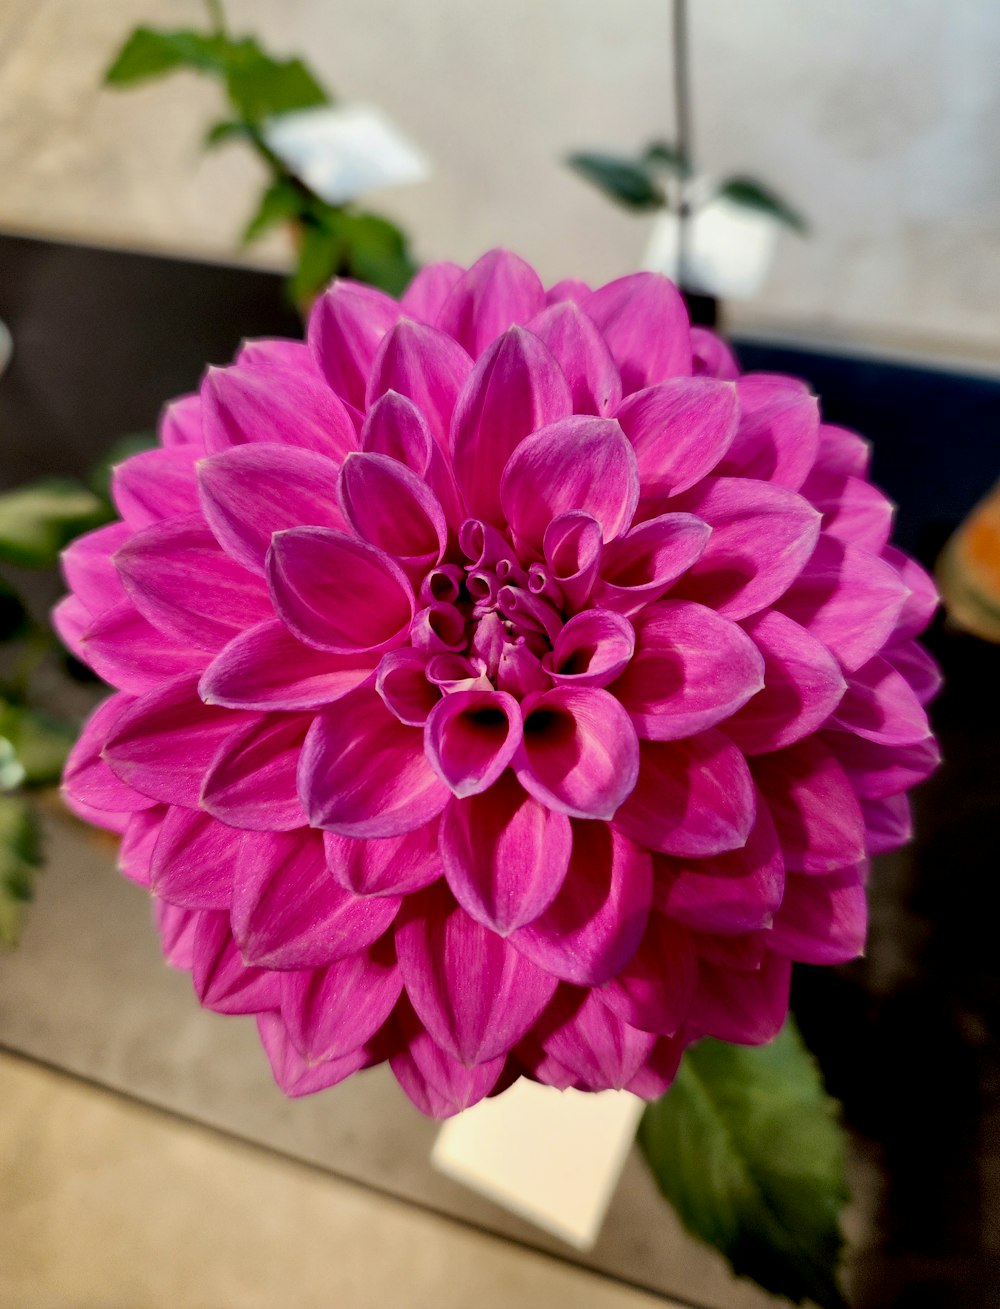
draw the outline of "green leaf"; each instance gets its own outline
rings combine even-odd
[[[22,796],[0,796],[0,942],[9,945],[16,944],[21,932],[26,907],[32,898],[36,872],[41,863],[40,834],[33,809]]]
[[[277,179],[263,194],[257,209],[244,230],[242,240],[246,243],[253,242],[277,224],[301,217],[310,200],[291,179],[282,177]]]
[[[296,303],[300,305],[308,301],[331,280],[339,270],[343,248],[343,242],[338,230],[308,221],[301,229],[297,267],[289,282],[289,290]]]
[[[790,1019],[780,1035],[768,1046],[747,1048],[705,1039],[685,1052],[676,1080],[667,1095],[647,1108],[639,1128],[639,1142],[659,1187],[691,1233],[717,1248],[729,1259],[734,1271],[797,1303],[810,1298],[825,1309],[847,1309],[834,1276],[842,1244],[838,1218],[848,1196],[843,1171],[843,1144],[835,1102],[826,1095],[816,1066]]]
[[[602,153],[582,152],[570,155],[567,161],[570,167],[612,199],[628,208],[639,211],[659,209],[666,205],[666,197],[643,163]]]
[[[93,468],[88,477],[88,484],[91,490],[110,506],[111,499],[110,488],[112,470],[123,461],[133,455],[156,447],[158,443],[154,432],[150,431],[125,435],[115,441],[103,457]]]
[[[765,213],[804,236],[808,232],[808,224],[802,215],[791,207],[774,192],[752,178],[739,176],[728,179],[720,186],[716,194],[735,204]]]
[[[237,120],[222,120],[212,125],[208,130],[203,139],[203,144],[206,149],[211,149],[234,139],[245,140],[253,137],[253,130],[249,125]]]
[[[22,705],[7,705],[0,701],[0,737],[9,742],[24,773],[23,782],[29,785],[47,785],[56,783],[61,776],[65,760],[79,733],[75,726]]]
[[[141,26],[131,34],[105,74],[106,85],[127,86],[183,68],[189,68],[216,73],[224,71],[229,43],[223,36],[207,35],[191,30],[168,31]]]
[[[644,151],[642,158],[645,164],[658,167],[682,176],[690,175],[690,167],[678,150],[670,143],[662,140],[658,140],[649,144]]]
[[[232,105],[241,119],[254,124],[276,115],[328,103],[329,97],[302,60],[295,58],[283,61],[274,59],[265,53],[251,37],[229,44],[226,68],[227,89]]]
[[[49,480],[31,484],[0,496],[0,558],[22,566],[45,567],[54,565],[63,546],[81,532],[99,524],[106,515],[100,499],[80,484],[66,480]]]
[[[396,297],[403,292],[415,273],[416,267],[408,252],[403,232],[390,221],[378,215],[345,213],[342,219],[341,230],[344,246],[342,261],[345,273],[356,279],[377,287]]]

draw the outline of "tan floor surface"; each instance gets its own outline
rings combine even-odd
[[[516,1306],[520,1309],[649,1309],[671,1303],[621,1286],[614,1282],[229,1139],[10,1056],[1,1056],[0,1075],[0,1304],[6,1309],[308,1309],[459,1309]]]

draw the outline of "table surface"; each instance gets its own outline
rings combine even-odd
[[[799,969],[793,996],[799,1020],[843,1106],[852,1141],[849,1282],[858,1308],[994,1306],[1000,1302],[1000,971],[994,940],[1000,807],[1000,651],[936,626],[929,638],[950,679],[933,712],[947,762],[917,797],[917,840],[905,853],[878,861],[871,883],[872,923],[867,958],[842,970]],[[684,1235],[633,1152],[595,1251],[584,1257],[431,1171],[427,1157],[436,1127],[419,1116],[379,1068],[312,1099],[288,1102],[273,1088],[251,1021],[218,1018],[197,1008],[187,978],[162,968],[144,894],[113,873],[114,848],[54,809],[48,819],[49,861],[22,946],[0,960],[0,1046],[53,1067],[423,1207],[595,1269],[628,1284],[712,1309],[744,1309],[775,1303],[754,1288],[731,1280],[722,1260]],[[278,279],[267,273],[0,236],[0,314],[15,336],[14,362],[0,382],[1,480],[9,485],[39,474],[83,473],[118,435],[151,426],[163,401],[194,386],[206,362],[226,362],[243,336],[296,333],[297,324]],[[950,529],[999,469],[1000,383],[743,342],[746,365],[801,373],[819,386],[828,417],[863,429],[875,442],[876,475],[899,502],[901,537],[929,563]]]

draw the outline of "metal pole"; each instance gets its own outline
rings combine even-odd
[[[691,120],[687,10],[686,0],[673,0],[673,78],[675,121],[675,146],[681,162],[680,189],[678,216],[678,283],[683,289],[686,285],[690,248],[690,179],[694,171]]]

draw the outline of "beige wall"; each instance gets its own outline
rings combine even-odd
[[[777,265],[761,297],[738,308],[740,318],[973,352],[991,358],[1000,346],[1000,5],[981,0],[692,0],[697,152],[708,169],[752,171],[781,190],[811,216],[814,234],[806,241],[784,236]],[[614,210],[561,167],[559,158],[576,145],[630,148],[670,128],[669,5],[662,0],[322,0],[229,0],[232,26],[260,32],[279,50],[303,51],[340,95],[377,101],[433,155],[437,174],[421,187],[377,197],[380,206],[409,225],[421,255],[469,259],[491,244],[509,244],[534,260],[551,278],[576,273],[598,280],[634,268],[646,238],[647,223]],[[100,71],[131,23],[201,21],[202,7],[193,0],[0,0],[0,226],[229,257],[257,181],[256,164],[232,147],[202,158],[197,142],[217,103],[214,90],[186,76],[123,95],[99,90]],[[283,255],[277,242],[256,255],[273,263]]]

